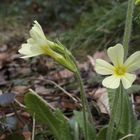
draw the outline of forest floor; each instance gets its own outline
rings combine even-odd
[[[27,140],[31,137],[32,117],[28,113],[25,108],[24,103],[24,96],[28,93],[29,89],[33,89],[35,91],[46,100],[49,104],[55,108],[60,108],[64,113],[67,117],[71,118],[73,115],[73,110],[80,110],[81,108],[79,92],[79,88],[76,80],[73,74],[60,66],[47,56],[41,56],[33,58],[26,60],[21,59],[18,51],[24,39],[15,37],[8,41],[0,45],[0,87],[1,91],[0,100],[0,140],[9,139],[11,140],[16,138],[23,137]],[[101,82],[104,77],[100,76],[96,74],[94,68],[96,59],[100,58],[104,59],[108,61],[105,51],[97,51],[92,55],[82,56],[85,57],[84,61],[77,61],[78,65],[80,69],[83,80],[86,93],[95,121],[97,130],[101,128],[108,123],[109,117],[109,109],[107,93],[107,89],[101,86]],[[140,71],[137,71],[137,80],[135,81],[135,85],[130,91],[131,94],[134,93],[133,99],[134,109],[136,112],[138,119],[140,116],[140,95],[139,97],[140,90],[139,86],[140,82]],[[41,127],[37,123],[36,128],[36,135],[41,138],[45,140],[46,136],[48,130],[46,126]]]

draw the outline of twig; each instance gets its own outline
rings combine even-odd
[[[46,101],[46,104],[53,110],[55,110],[55,108],[50,104]],[[29,89],[29,91],[35,94],[38,94],[36,92],[31,89]]]
[[[34,140],[35,136],[35,113],[33,116],[33,120],[32,133],[32,140]]]
[[[129,134],[125,136],[118,140],[123,140],[129,137],[131,137],[135,135],[133,134]]]
[[[49,106],[47,107],[51,107],[49,108],[53,110],[53,111],[57,110],[46,101],[46,104]],[[31,89],[29,89],[29,91],[35,94],[37,93]],[[65,116],[64,116],[66,120],[69,120],[69,118],[68,118]]]
[[[11,112],[13,113],[9,113],[5,115],[6,117],[10,117],[16,114],[15,113],[15,112]],[[0,119],[4,118],[2,117],[4,116],[0,116]],[[20,111],[20,110],[16,112],[19,113],[22,111]]]
[[[53,81],[49,80],[46,80],[49,82],[53,84],[67,95],[71,98],[72,98],[74,102],[78,103],[80,101],[77,101],[81,99],[78,98],[78,100],[72,96],[72,95],[59,85]]]
[[[25,109],[27,107],[21,103],[16,99],[13,100],[21,107]]]

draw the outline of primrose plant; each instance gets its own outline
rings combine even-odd
[[[108,48],[107,53],[112,63],[112,64],[98,58],[96,61],[95,69],[98,74],[105,75],[109,75],[102,82],[103,86],[104,86],[108,89],[108,93],[110,109],[110,120],[108,125],[100,129],[97,133],[93,117],[87,100],[86,95],[83,84],[77,64],[75,59],[71,52],[66,48],[59,42],[53,42],[47,39],[40,25],[37,21],[34,21],[34,25],[30,31],[30,37],[27,41],[27,43],[22,44],[21,48],[19,49],[19,53],[22,54],[22,58],[26,59],[27,58],[34,57],[40,55],[46,55],[52,58],[61,65],[75,74],[76,77],[79,84],[82,107],[81,111],[74,111],[72,120],[68,118],[58,109],[50,108],[50,105],[36,93],[32,90],[25,95],[25,103],[28,111],[39,121],[44,124],[48,125],[54,137],[54,139],[59,140],[122,140],[139,140],[140,136],[140,122],[135,117],[131,102],[131,96],[128,95],[127,89],[131,87],[137,76],[133,72],[140,68],[140,51],[135,52],[127,58],[128,49],[131,33],[133,12],[134,8],[134,3],[138,4],[139,0],[135,1],[133,0],[129,0],[126,20],[124,37],[123,41],[123,45],[117,43],[115,46]],[[32,139],[34,139],[34,133]]]
[[[132,84],[136,78],[136,75],[130,73],[140,68],[140,51],[138,51],[133,54],[124,62],[124,49],[122,45],[120,44],[118,44],[113,47],[110,47],[107,51],[107,53],[109,57],[113,64],[113,65],[103,60],[99,59],[96,60],[96,66],[95,68],[97,73],[98,73],[102,75],[112,75],[106,78],[102,81],[103,86],[107,87],[108,88],[115,89],[119,87],[121,81],[123,86],[126,89],[130,88],[132,85]]]
[[[21,48],[18,52],[23,55],[22,56],[21,58],[28,58],[40,55],[47,55],[54,59],[57,62],[75,74],[78,80],[78,81],[80,88],[81,98],[83,109],[82,114],[83,114],[81,119],[83,124],[81,127],[83,127],[83,134],[86,139],[89,139],[89,137],[95,137],[93,134],[91,136],[87,133],[89,133],[89,130],[95,132],[94,127],[89,123],[88,118],[88,116],[92,122],[92,117],[89,109],[86,97],[83,86],[83,83],[80,76],[79,70],[77,66],[76,62],[73,56],[70,51],[69,51],[59,42],[55,43],[47,39],[40,25],[37,21],[34,21],[34,25],[30,31],[30,36],[31,36],[27,41],[27,43],[22,44]],[[31,112],[36,114],[36,116],[42,120],[44,120],[43,116],[41,118],[41,112],[39,115],[39,110],[41,109],[42,111],[42,115],[44,114],[48,121],[45,122],[50,123],[50,118],[52,119],[52,117],[50,117],[48,120],[48,113],[45,114],[45,108],[43,111],[44,106],[45,107],[47,108],[46,110],[49,111],[47,103],[41,107],[39,103],[40,103],[41,100],[44,103],[43,99],[39,98],[37,94],[31,90],[31,93],[27,94],[26,98],[25,96],[25,101],[27,106]],[[55,127],[56,123],[53,119],[50,125],[50,126],[53,133],[56,138],[62,140],[66,140],[67,136],[64,135],[64,131],[68,130],[69,135],[71,135],[71,131],[64,128],[62,128],[62,131],[59,127],[61,126]],[[34,98],[38,98],[35,100],[40,100],[36,102],[39,104],[34,103],[36,104],[32,107]],[[77,117],[81,117],[81,113],[75,112],[75,113]],[[60,125],[64,124],[62,123],[64,122],[56,122]],[[54,128],[58,131],[57,134],[54,132]],[[64,120],[66,121],[64,115],[60,114],[62,115]],[[33,109],[39,108],[41,108],[37,110],[35,110]],[[33,96],[32,99],[31,98],[30,100],[31,96]],[[52,115],[54,113],[49,113]],[[70,137],[72,137],[71,140],[73,139],[73,136]],[[59,119],[59,116],[58,118],[55,119]],[[81,136],[76,136],[79,137]]]

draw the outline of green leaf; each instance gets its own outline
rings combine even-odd
[[[111,93],[112,92],[108,92],[109,97],[110,101],[110,108],[112,108],[112,104],[113,104],[111,99],[115,96],[113,95],[116,94],[118,94],[117,99],[114,100],[118,100],[116,104],[114,118],[115,127],[114,132],[115,130],[113,137],[114,140],[118,140],[118,139],[123,137],[129,134],[134,134],[135,132],[135,128],[136,120],[134,116],[131,103],[129,99],[129,97],[126,91],[127,90],[124,90],[122,86],[120,87],[115,92],[114,94],[114,91]],[[132,138],[127,138],[128,140]]]
[[[132,140],[139,140],[140,138],[140,121],[137,121],[136,123],[136,127],[134,137],[133,136]]]
[[[103,127],[99,132],[97,139],[98,140],[105,140],[107,131],[107,127]]]
[[[122,102],[120,98],[119,102],[120,101],[118,104],[118,109],[117,109],[119,116],[117,115],[116,116],[116,121],[118,117],[120,116],[120,120],[119,121],[121,122],[118,122],[119,128],[118,128],[120,132],[121,132],[125,135],[124,136],[129,134],[133,134],[134,133],[135,123],[136,120],[135,120],[133,112],[132,105],[130,101],[129,96],[126,92],[125,90],[122,90],[120,94],[121,94]]]
[[[128,94],[132,94],[140,91],[140,85],[135,85],[137,84],[133,85],[127,90],[127,92]]]
[[[35,114],[36,119],[43,123],[44,124],[48,124],[52,132],[52,133],[57,140],[73,140],[72,137],[69,124],[68,122],[61,111],[59,110],[54,111],[56,112],[51,111],[51,110],[48,105],[46,101],[36,94],[36,93],[32,91],[25,95],[25,103],[29,112],[33,115]]]
[[[76,118],[72,118],[72,120],[71,118],[69,122],[72,129],[73,130],[75,130],[73,132],[74,140],[79,140],[80,138],[80,133],[78,132],[80,132],[79,128],[78,123],[75,119]]]
[[[88,136],[87,140],[95,140],[96,138],[96,133],[95,129],[94,124],[91,124],[87,119],[87,123],[86,123],[88,131]],[[83,117],[83,113],[82,112],[74,111],[74,115],[75,119],[78,123],[80,127],[83,132],[84,136],[85,134],[84,135],[85,132],[84,124]]]

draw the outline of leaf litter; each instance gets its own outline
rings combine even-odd
[[[32,128],[32,119],[31,117],[24,107],[24,97],[27,92],[30,88],[34,90],[48,102],[52,107],[57,108],[59,107],[64,113],[67,117],[71,118],[74,110],[81,110],[81,104],[79,90],[76,80],[73,74],[67,70],[64,69],[53,61],[53,60],[45,56],[40,56],[40,57],[28,60],[23,60],[19,58],[21,56],[17,52],[17,46],[10,48],[8,44],[5,44],[0,47],[0,86],[2,93],[0,96],[0,119],[4,124],[4,118],[13,117],[17,120],[16,130],[11,126],[10,130],[8,130],[4,127],[2,127],[2,131],[0,131],[0,139],[4,139],[10,135],[11,135],[11,132],[16,133],[17,138],[22,136],[28,140],[31,136],[31,130],[29,129],[25,131],[26,127]],[[84,83],[85,89],[90,106],[97,125],[97,129],[102,125],[106,124],[108,122],[109,114],[109,108],[108,101],[107,90],[100,84],[102,77],[95,77],[97,76],[94,70],[95,63],[95,59],[102,58],[109,61],[104,50],[100,52],[95,52],[94,56],[87,56],[87,60],[83,62],[78,61],[77,63],[80,69],[81,73]],[[140,108],[139,110],[140,102],[140,90],[133,94],[134,99],[134,103],[136,107],[136,112],[138,117],[140,117]],[[140,72],[137,70],[137,79],[136,83],[140,85]],[[36,126],[39,133],[39,125],[37,124]],[[14,124],[6,124],[9,125],[16,125]],[[20,128],[21,132],[17,131]]]

